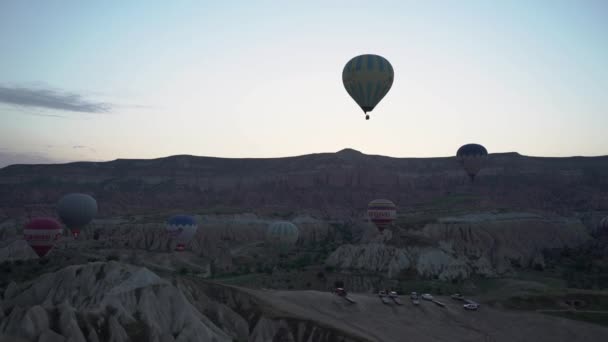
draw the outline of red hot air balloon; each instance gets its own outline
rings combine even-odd
[[[370,219],[376,226],[380,232],[381,232],[396,219],[396,206],[392,201],[384,199],[377,199],[369,202],[367,214]]]
[[[62,233],[62,228],[60,223],[56,219],[45,217],[40,218],[33,218],[24,226],[24,238],[39,257],[43,257],[48,254],[51,249],[52,249]]]

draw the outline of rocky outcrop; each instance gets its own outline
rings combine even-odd
[[[344,332],[339,329],[284,310],[283,305],[262,298],[254,291],[207,282],[198,279],[174,278],[170,281],[161,278],[146,268],[127,265],[112,261],[70,266],[53,273],[48,273],[29,283],[9,285],[0,304],[0,338],[5,337],[12,341],[69,341],[73,342],[96,341],[156,341],[160,342],[197,341],[250,341],[254,342],[277,341],[309,342],[313,341],[326,342],[338,341],[351,342],[365,340],[352,337],[352,332]]]
[[[377,243],[372,243],[361,245],[344,245],[340,247],[327,258],[326,264],[340,269],[355,270],[376,273],[380,272],[386,274],[390,278],[397,276],[400,272],[405,271],[413,266],[411,256],[406,250]]]
[[[17,236],[17,228],[18,224],[17,220],[11,219],[10,220],[6,220],[1,222],[0,225],[0,241],[5,241],[15,239]]]
[[[161,222],[137,223],[105,220],[93,223],[85,232],[81,233],[84,239],[93,239],[105,248],[116,250],[116,254],[125,254],[123,250],[143,250],[156,253],[143,258],[141,253],[132,256],[126,255],[121,259],[138,264],[154,263],[161,268],[176,269],[184,267],[197,269],[198,274],[213,264],[213,270],[229,272],[234,269],[241,258],[249,259],[247,246],[263,243],[268,226],[275,220],[267,218],[261,218],[253,214],[240,214],[238,215],[207,215],[197,216],[199,228],[195,236],[187,246],[187,250],[200,258],[195,261],[195,265],[184,265],[167,254],[162,255],[164,259],[158,257],[158,252],[169,253],[175,249],[176,242],[170,238],[165,229],[165,224]],[[326,222],[307,215],[295,216],[291,221],[298,226],[300,234],[297,244],[303,246],[314,244],[322,241],[331,239],[335,234],[335,229]]]
[[[38,257],[26,241],[22,240],[15,240],[4,247],[0,247],[0,262],[22,260],[37,259]]]
[[[191,305],[179,290],[145,268],[138,268],[114,262],[104,263],[98,262],[85,265],[70,266],[57,272],[43,275],[17,294],[5,299],[1,304],[2,311],[8,313],[0,322],[0,332],[6,335],[21,337],[31,341],[39,340],[58,341],[63,339],[71,341],[107,341],[127,341],[137,338],[153,341],[167,340],[167,336],[180,341],[232,341],[228,336]]]
[[[428,224],[419,232],[412,232],[413,236],[417,235],[436,242],[436,246],[418,246],[414,243],[401,242],[400,247],[376,243],[341,246],[328,257],[325,264],[338,268],[385,274],[389,278],[396,278],[403,272],[414,271],[421,277],[446,280],[467,278],[474,274],[486,276],[494,276],[510,272],[519,267],[544,268],[543,250],[579,246],[589,240],[590,236],[580,221],[571,219],[545,217],[533,214],[520,213],[508,214],[483,214],[439,219],[438,223]]]
[[[244,243],[250,243],[254,241],[263,241],[268,226],[277,219],[261,218],[253,214],[219,216],[213,215],[198,215],[199,228],[188,249],[201,255],[205,255],[213,250],[213,246],[220,244],[226,245]],[[174,243],[169,237],[165,230],[165,225],[161,218],[157,222],[143,223],[110,222],[104,221],[92,223],[87,230],[88,238],[93,238],[100,241],[104,241],[107,246],[118,248],[122,247],[160,251],[169,251],[175,248]],[[314,243],[325,240],[333,233],[333,229],[327,222],[308,216],[297,216],[290,221],[298,226],[300,233],[298,243],[302,245]]]
[[[179,279],[177,285],[191,302],[196,307],[226,332],[235,340],[240,341],[261,342],[274,341],[311,342],[326,342],[341,341],[346,342],[363,341],[367,339],[353,337],[350,333],[320,322],[315,322],[291,311],[281,303],[273,302],[268,300],[255,291],[250,291],[246,289],[205,282],[203,283],[193,280]]]

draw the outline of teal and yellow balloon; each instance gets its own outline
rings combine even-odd
[[[271,245],[288,247],[296,244],[299,236],[299,231],[298,227],[294,224],[290,222],[284,221],[277,221],[279,222],[274,222],[269,225],[266,234],[266,242]]]
[[[386,95],[392,86],[394,78],[394,71],[392,65],[384,57],[371,54],[365,54],[353,58],[345,65],[342,76],[345,89],[366,114],[366,119],[369,119],[368,111],[370,113]]]

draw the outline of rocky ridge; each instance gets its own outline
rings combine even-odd
[[[466,279],[473,274],[492,277],[507,274],[519,267],[544,268],[543,251],[547,250],[581,246],[591,238],[581,221],[573,219],[544,217],[536,214],[522,213],[488,214],[483,214],[439,219],[437,223],[428,224],[421,231],[411,232],[396,246],[389,244],[373,243],[341,246],[328,257],[326,264],[340,269],[383,273],[389,278],[395,278],[404,272],[412,271],[425,278],[437,278],[441,280]],[[435,243],[431,246],[418,246],[406,237],[421,237]]]
[[[144,267],[137,267],[112,261],[69,266],[56,272],[43,275],[31,282],[19,284],[12,282],[2,292],[2,300],[0,304],[0,338],[22,339],[28,341],[155,341],[163,342],[182,341],[244,341],[259,342],[271,340],[302,342],[321,341],[364,341],[338,329],[321,326],[286,313],[282,314],[266,302],[244,290],[196,280],[181,279],[165,280]]]
[[[337,153],[323,153],[284,158],[259,158],[239,159],[179,156],[148,160],[118,160],[107,162],[84,162],[50,165],[13,165],[0,169],[0,218],[51,213],[54,205],[63,194],[76,191],[90,193],[98,200],[101,217],[107,217],[181,209],[188,212],[224,212],[236,209],[240,212],[251,210],[260,215],[278,214],[287,215],[307,212],[322,218],[349,218],[359,215],[371,199],[380,197],[392,199],[402,210],[413,209],[441,199],[450,203],[450,208],[467,210],[499,207],[532,209],[559,213],[568,216],[577,211],[608,211],[608,157],[541,158],[524,156],[514,153],[491,154],[484,169],[478,175],[474,186],[470,185],[464,172],[454,158],[395,158],[364,154],[351,150],[344,150]],[[458,194],[469,194],[468,200],[454,195]]]

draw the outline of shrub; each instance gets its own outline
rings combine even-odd
[[[106,261],[118,261],[119,259],[120,258],[116,255],[110,255],[106,257]]]

